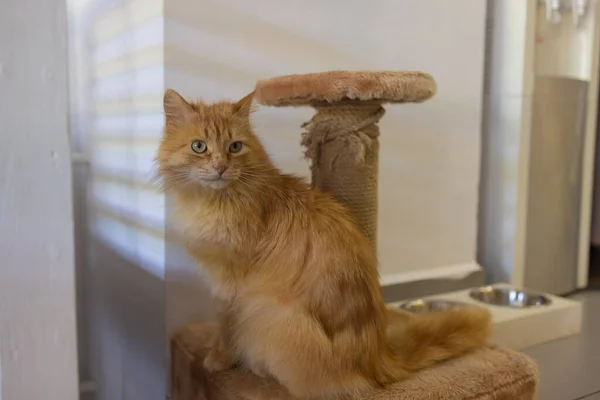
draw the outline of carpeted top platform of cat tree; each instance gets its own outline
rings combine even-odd
[[[538,378],[538,371],[535,364],[528,356],[503,348],[490,347],[462,357],[443,363],[418,373],[406,380],[396,383],[388,388],[375,390],[369,395],[359,400],[455,400],[459,399],[480,400],[535,400]],[[284,388],[271,380],[264,379],[238,369],[210,374],[203,367],[203,361],[208,350],[207,345],[216,333],[216,327],[212,324],[200,324],[186,327],[174,335],[171,342],[172,390],[171,400],[294,400]]]
[[[258,103],[270,106],[296,106],[353,103],[374,103],[378,104],[389,103],[398,103],[421,102],[430,98],[436,93],[436,83],[430,75],[422,72],[412,71],[330,71],[326,72],[282,76],[259,81],[255,89],[255,97]]]

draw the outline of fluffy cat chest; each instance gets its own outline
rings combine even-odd
[[[184,237],[186,241],[193,241],[197,243],[207,242],[211,244],[224,243],[231,243],[239,234],[239,228],[236,222],[221,213],[211,212],[208,210],[191,213],[180,210],[176,216],[179,233]]]
[[[203,242],[211,244],[224,243],[231,243],[234,239],[236,235],[234,230],[229,226],[218,220],[213,218],[209,218],[187,223],[182,226],[182,232],[188,240],[192,240],[195,242]]]

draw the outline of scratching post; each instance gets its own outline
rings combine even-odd
[[[339,201],[350,209],[358,225],[375,246],[377,230],[377,211],[379,136],[378,123],[385,112],[381,104],[392,103],[421,102],[435,95],[436,85],[432,77],[424,73],[396,71],[366,72],[334,71],[330,72],[285,76],[257,82],[255,98],[260,104],[272,106],[312,106],[316,111],[314,117],[303,125],[302,144],[305,148],[305,154],[311,161],[312,184],[330,193]]]
[[[272,106],[311,106],[317,111],[312,119],[303,125],[304,130],[301,141],[311,162],[312,184],[330,193],[350,209],[359,226],[375,246],[377,227],[377,193],[379,134],[378,122],[384,114],[383,103],[421,102],[433,96],[436,90],[435,82],[429,75],[418,72],[335,72],[285,76],[258,82],[255,97],[260,104]],[[389,387],[376,389],[360,398],[365,400],[456,399],[487,400],[532,400],[536,398],[538,372],[535,363],[527,356],[503,348],[491,347],[431,367]],[[238,369],[209,374],[203,367],[203,361],[218,331],[213,324],[199,324],[183,328],[171,338],[171,400],[294,400],[283,387],[271,380],[258,377]]]
[[[302,136],[302,144],[306,149],[305,154],[311,161],[312,185],[334,194],[335,198],[351,210],[359,227],[375,246],[377,227],[377,187],[379,144],[378,140],[379,130],[377,123],[384,113],[384,109],[379,104],[354,106],[346,105],[316,106],[317,113],[311,120],[302,126],[306,129]]]

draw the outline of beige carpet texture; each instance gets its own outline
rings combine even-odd
[[[458,399],[481,400],[536,400],[536,389],[539,378],[537,366],[528,356],[501,347],[490,347],[450,361],[442,363],[414,375],[385,389],[376,390],[360,400],[452,400]],[[203,367],[203,361],[208,351],[207,344],[216,333],[215,324],[200,324],[185,327],[173,336],[171,346],[172,384],[172,400],[294,400],[281,385],[273,381],[260,378],[250,373],[237,369],[210,374]]]

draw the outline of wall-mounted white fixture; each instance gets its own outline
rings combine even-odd
[[[562,18],[561,9],[561,0],[545,0],[546,10],[546,17],[550,22],[557,23],[561,22]]]
[[[552,23],[561,23],[563,13],[570,11],[572,14],[573,21],[575,27],[579,27],[589,8],[589,0],[571,0],[568,2],[565,0],[542,0],[538,2],[546,6],[546,19]]]
[[[571,8],[574,26],[578,27],[585,16],[587,12],[589,0],[571,0]]]

